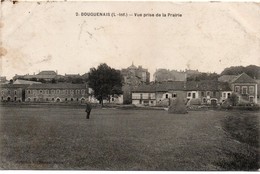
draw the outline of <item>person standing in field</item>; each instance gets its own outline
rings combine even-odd
[[[90,117],[90,115],[92,108],[91,104],[88,102],[86,104],[86,108],[85,112],[87,113],[86,118],[87,119],[91,118]]]

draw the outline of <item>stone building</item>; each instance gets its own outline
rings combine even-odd
[[[28,84],[0,84],[1,97],[1,101],[8,102],[20,102],[25,101],[25,89],[30,85]]]
[[[123,88],[122,86],[123,94],[123,103],[128,104],[130,104],[132,101],[131,93],[132,89],[142,84],[146,84],[150,82],[150,74],[147,69],[142,68],[142,66],[140,66],[136,67],[133,63],[132,65],[125,69],[123,69],[122,68],[121,73],[123,77]]]
[[[84,84],[75,84],[63,83],[59,83],[57,84],[33,84],[29,86],[26,90],[25,95],[25,101],[28,102],[79,102],[83,103],[86,99],[87,101],[89,96],[88,91],[88,87]]]

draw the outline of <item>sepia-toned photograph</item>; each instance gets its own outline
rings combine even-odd
[[[0,41],[0,169],[4,171],[9,170],[69,170],[104,171],[259,171],[260,167],[260,54],[260,2],[182,2],[162,1],[138,2],[116,1],[112,2],[98,1],[39,1],[1,0]]]

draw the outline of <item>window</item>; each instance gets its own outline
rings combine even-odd
[[[201,93],[202,98],[203,96],[204,98],[204,94],[205,95],[203,91]]]
[[[226,93],[223,93],[223,97],[226,98]]]
[[[240,91],[240,86],[235,86],[235,92],[239,93]]]
[[[244,86],[242,88],[242,94],[247,94],[247,88],[248,87]]]
[[[189,97],[191,97],[191,93],[189,91],[188,96]]]
[[[141,100],[143,97],[143,95],[141,93],[140,96]]]
[[[249,94],[254,94],[254,86],[249,86]]]
[[[207,92],[207,96],[210,96],[210,92]]]
[[[35,101],[38,99],[34,98],[34,102]]]
[[[151,101],[151,104],[153,104],[153,101]]]
[[[228,98],[230,98],[231,93],[228,93]]]
[[[81,90],[81,94],[85,94],[85,90]]]
[[[71,98],[71,101],[73,101],[73,98]]]
[[[250,96],[249,99],[250,102],[254,102],[254,96]]]
[[[41,90],[39,90],[39,93],[42,94],[44,92]]]
[[[213,91],[213,97],[216,97],[216,91]]]
[[[18,100],[17,99],[17,97],[14,97],[14,101]]]
[[[54,94],[55,92],[55,90],[51,90],[51,94]]]
[[[15,96],[17,93],[16,89],[14,92]]]
[[[48,98],[46,98],[46,101],[48,101]]]
[[[9,95],[11,93],[9,89],[8,92]]]
[[[65,101],[67,101],[67,98],[65,98]]]
[[[171,95],[173,96],[171,97],[176,98],[177,96],[177,94],[175,93]]]
[[[168,98],[168,94],[166,94],[165,96],[166,100]]]
[[[192,93],[192,98],[196,98],[196,93]]]
[[[74,94],[74,90],[70,90],[70,94]]]
[[[80,94],[80,90],[76,90],[77,92],[75,93]]]
[[[31,94],[31,91],[29,90],[26,91],[28,92],[26,93]]]
[[[60,89],[56,90],[56,94],[60,94],[60,90],[58,90]]]
[[[56,99],[52,98],[52,102],[53,101]]]
[[[148,99],[151,99],[151,94],[149,92],[148,97]]]
[[[2,102],[4,99],[2,96],[1,98]]]

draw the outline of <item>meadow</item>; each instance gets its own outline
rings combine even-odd
[[[187,114],[169,114],[163,110],[140,110],[130,109],[126,110],[111,108],[102,108],[93,109],[89,120],[86,119],[86,114],[83,107],[63,107],[51,106],[1,106],[0,125],[0,169],[58,169],[111,170],[156,170],[187,171],[244,170],[255,170],[259,169],[259,112],[223,111],[215,110],[195,111],[191,111]]]

